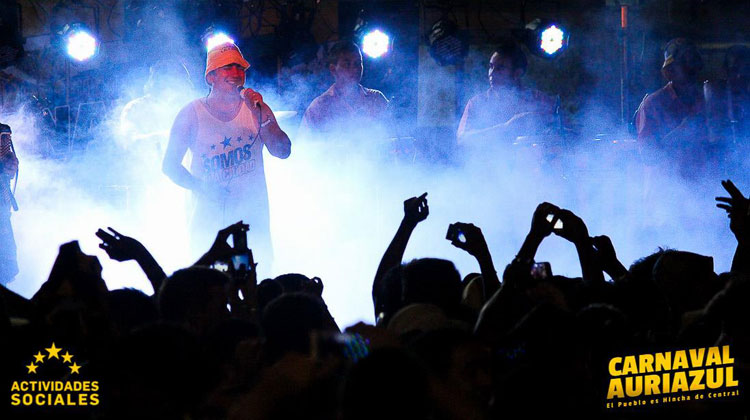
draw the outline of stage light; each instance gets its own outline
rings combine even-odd
[[[368,56],[372,58],[379,58],[386,54],[390,48],[390,37],[385,33],[378,29],[376,29],[369,32],[362,37],[362,51]]]
[[[75,24],[63,33],[66,51],[69,56],[77,61],[81,62],[89,59],[95,55],[98,50],[99,42],[89,31],[82,27],[75,27]]]
[[[526,25],[524,29],[514,31],[514,36],[520,41],[525,44],[531,53],[544,58],[553,58],[559,56],[567,49],[569,41],[569,33],[559,23],[538,19],[535,20]]]
[[[209,51],[216,47],[216,46],[228,43],[234,44],[234,40],[225,33],[221,32],[217,32],[207,36],[205,39],[206,50]]]
[[[543,30],[540,37],[540,48],[549,55],[553,55],[563,48],[563,44],[565,37],[565,32],[560,29],[555,25],[552,25]]]
[[[430,45],[430,54],[441,66],[459,64],[464,58],[468,50],[468,43],[466,37],[459,32],[456,20],[443,18],[434,23],[428,36],[428,40]]]

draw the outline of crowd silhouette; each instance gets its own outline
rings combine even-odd
[[[196,263],[167,276],[142,243],[111,228],[96,232],[101,247],[114,261],[136,260],[156,291],[152,297],[136,289],[107,290],[97,258],[83,253],[76,242],[63,243],[46,283],[28,300],[3,287],[0,297],[0,329],[4,384],[10,382],[36,350],[52,343],[74,350],[88,376],[100,381],[100,405],[81,407],[7,407],[9,417],[73,418],[250,419],[464,419],[632,417],[673,418],[748,418],[746,398],[695,401],[642,410],[605,410],[609,359],[616,355],[730,344],[740,385],[747,375],[750,346],[750,281],[750,200],[729,180],[721,182],[729,196],[716,198],[716,206],[727,213],[737,246],[730,272],[715,274],[711,257],[673,249],[660,249],[627,267],[618,259],[613,242],[606,235],[592,236],[583,220],[571,211],[544,202],[532,214],[530,228],[515,257],[498,273],[481,229],[465,222],[450,225],[447,240],[476,259],[478,271],[462,277],[451,261],[433,258],[402,261],[411,234],[429,215],[427,193],[405,200],[403,218],[374,275],[372,295],[376,324],[337,325],[322,296],[324,280],[290,272],[275,278],[257,279],[251,253],[228,243],[248,228],[241,221],[218,232],[214,243]],[[580,259],[581,278],[553,275],[554,263],[537,263],[534,259],[541,242],[553,233],[572,243]],[[239,254],[249,257],[238,265],[233,258]]]

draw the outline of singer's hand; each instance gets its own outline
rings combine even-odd
[[[241,91],[241,93],[248,106],[252,108],[258,106],[258,107],[262,106],[263,102],[263,98],[261,94],[249,88],[246,88]]]

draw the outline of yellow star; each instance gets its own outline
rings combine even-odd
[[[37,373],[36,370],[38,366],[37,366],[32,362],[31,364],[26,366],[29,374],[32,373]]]
[[[57,348],[53,342],[51,347],[45,349],[49,354],[48,359],[55,358],[59,359],[58,353],[62,350],[61,348]]]
[[[43,363],[44,359],[45,356],[40,351],[33,357],[37,360],[34,360],[39,363]]]
[[[71,374],[75,373],[78,374],[81,366],[78,365],[74,362],[73,364],[68,367],[71,369]]]
[[[62,355],[64,364],[65,363],[69,363],[72,361],[73,355],[70,355],[69,352],[65,351],[67,352],[63,355]]]

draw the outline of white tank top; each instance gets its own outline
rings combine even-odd
[[[239,112],[233,120],[224,122],[211,115],[201,99],[191,102],[197,117],[197,133],[190,147],[192,153],[191,172],[194,176],[212,184],[225,188],[229,191],[228,196],[220,204],[232,223],[244,217],[248,217],[247,210],[252,214],[268,213],[268,202],[262,152],[262,144],[257,135],[258,129],[257,115],[243,102]]]

